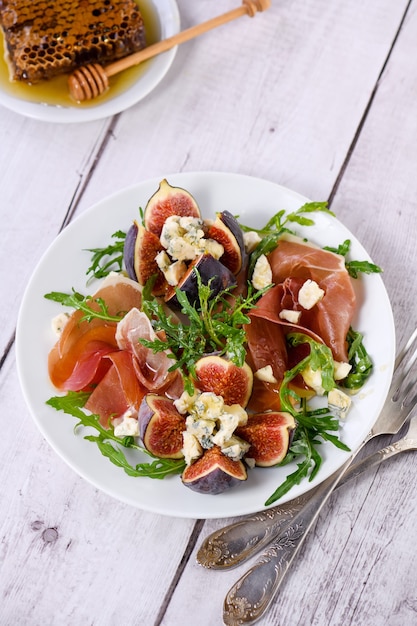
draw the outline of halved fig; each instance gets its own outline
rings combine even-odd
[[[235,432],[237,436],[252,444],[245,456],[254,459],[256,465],[262,467],[269,467],[280,463],[285,457],[288,451],[291,441],[291,437],[296,425],[294,418],[291,414],[284,412],[272,411],[250,415],[246,425],[238,427]]]
[[[209,355],[198,360],[195,366],[196,376],[197,374],[196,385],[201,392],[211,392],[223,398],[226,405],[238,404],[245,408],[251,395],[253,384],[253,375],[252,370],[247,363],[241,367],[226,359],[216,355]]]
[[[241,251],[242,258],[246,256],[246,249],[242,230],[237,220],[229,211],[225,210],[220,213],[220,218],[233,234],[237,241]]]
[[[185,469],[182,475],[182,481],[184,485],[197,492],[207,494],[216,495],[225,491],[247,479],[247,472],[244,464],[240,461],[235,461],[227,457],[223,454],[218,446],[214,446],[204,452],[203,456]]]
[[[133,250],[133,267],[136,279],[143,286],[155,274],[157,278],[152,291],[154,295],[161,295],[165,293],[167,285],[165,277],[157,264],[155,258],[158,253],[164,249],[158,237],[151,232],[146,230],[143,226],[135,222],[134,225],[137,229],[135,242]],[[129,268],[125,260],[126,269]],[[131,245],[129,237],[129,247]],[[131,266],[131,260],[128,265]]]
[[[196,217],[200,217],[200,210],[193,196],[187,191],[181,188],[171,186],[166,179],[162,179],[158,189],[149,200],[145,208],[144,217],[144,224],[146,229],[159,237],[163,226],[167,218],[172,215]]]
[[[234,274],[238,274],[242,267],[242,249],[244,250],[243,239],[243,234],[242,237],[242,241],[243,249],[241,247],[237,238],[229,225],[233,217],[229,212],[226,221],[224,218],[224,213],[218,213],[215,220],[208,225],[207,237],[216,241],[222,245],[224,249],[224,253],[221,257],[221,262]],[[241,233],[240,228],[237,227],[240,233]]]
[[[211,293],[212,298],[223,290],[236,284],[236,279],[232,272],[228,269],[218,260],[213,257],[209,254],[203,254],[191,263],[187,271],[181,278],[177,286],[180,290],[186,292],[190,304],[195,304],[198,299],[198,290],[197,277],[194,269],[197,269],[200,275],[202,283],[206,286],[210,281]],[[175,308],[180,308],[176,295],[174,287],[169,287],[166,293],[165,299],[167,303]]]
[[[143,399],[140,406],[138,414],[139,428],[139,434],[146,449],[156,456],[163,458],[179,459],[183,457],[182,449],[183,445],[183,438],[182,433],[186,428],[185,417],[180,414],[175,407],[172,400],[156,394],[147,394]]]

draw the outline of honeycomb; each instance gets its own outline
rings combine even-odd
[[[9,67],[10,79],[30,83],[35,83],[63,73],[71,72],[78,66],[93,62],[104,64],[128,55],[145,47],[145,31],[142,16],[136,0],[57,0],[53,1],[41,0],[0,0],[0,22],[7,48],[5,56]]]

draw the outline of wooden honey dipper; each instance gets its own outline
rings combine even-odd
[[[257,12],[262,12],[270,8],[271,0],[242,0],[242,6],[190,28],[126,57],[104,67],[97,63],[79,67],[69,76],[68,83],[71,96],[77,101],[90,100],[104,93],[109,87],[108,78],[170,49],[180,44],[190,40],[208,31],[244,15],[254,17]]]

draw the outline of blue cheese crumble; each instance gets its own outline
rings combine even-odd
[[[183,434],[183,453],[188,466],[197,458],[202,455],[205,449],[209,449],[215,445],[219,446],[223,454],[234,460],[240,460],[250,448],[249,443],[234,435],[235,428],[246,424],[248,419],[247,412],[238,404],[226,405],[222,397],[211,392],[195,393],[192,397],[185,391],[179,399],[173,402],[180,413],[186,415],[186,429]]]

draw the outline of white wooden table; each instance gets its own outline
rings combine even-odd
[[[35,265],[62,227],[98,200],[126,186],[172,172],[212,170],[243,173],[275,181],[315,200],[330,200],[331,207],[385,271],[383,277],[394,311],[398,345],[402,344],[417,321],[416,243],[417,229],[417,66],[415,48],[417,37],[417,0],[333,0],[274,0],[270,11],[253,19],[243,18],[180,47],[168,75],[146,99],[115,117],[79,124],[55,124],[28,119],[5,108],[0,108],[0,273],[1,406],[0,469],[0,625],[85,626],[215,626],[222,623],[223,596],[243,571],[209,572],[195,564],[195,553],[202,539],[227,521],[171,518],[145,512],[116,501],[77,476],[50,448],[36,428],[22,397],[15,366],[14,331],[21,298]],[[410,452],[354,481],[332,496],[262,625],[335,626],[411,626],[417,623],[417,591],[415,567],[417,456]],[[183,29],[236,6],[235,0],[178,2]],[[391,439],[383,438],[369,446],[375,449]]]

